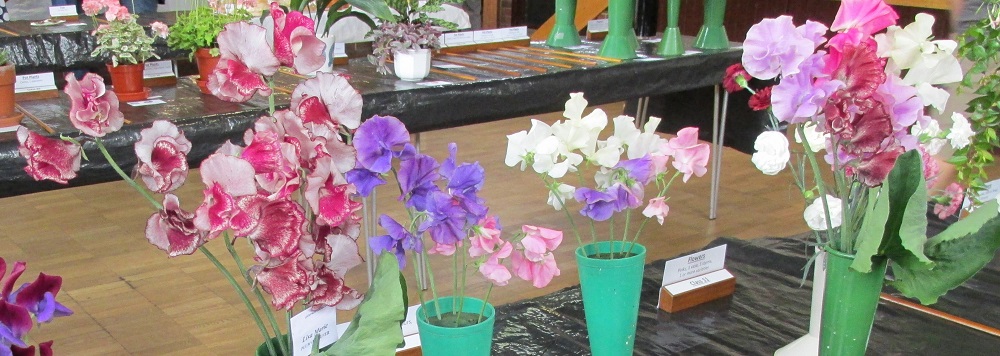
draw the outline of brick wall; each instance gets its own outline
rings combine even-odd
[[[514,0],[500,0],[500,8],[498,12],[498,27],[502,28],[505,27],[509,27],[513,25],[512,20]]]

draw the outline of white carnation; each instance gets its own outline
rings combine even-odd
[[[812,229],[818,231],[826,230],[828,226],[822,198],[816,198],[804,211],[803,216],[808,226]],[[842,203],[840,199],[826,194],[826,199],[830,210],[829,214],[833,229],[839,227],[842,222]]]
[[[970,138],[976,133],[972,130],[971,125],[964,115],[957,113],[952,113],[953,126],[946,138],[951,142],[951,146],[956,149],[960,149],[970,144]]]
[[[757,168],[767,175],[775,175],[785,167],[790,158],[790,154],[788,149],[789,143],[786,137],[782,133],[775,131],[765,131],[757,137],[754,147],[756,151],[752,156],[751,160]]]

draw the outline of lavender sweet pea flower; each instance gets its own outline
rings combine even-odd
[[[636,183],[627,187],[621,184],[616,184],[609,189],[608,192],[616,196],[616,211],[621,211],[627,208],[635,209],[641,206],[644,199],[644,186],[638,183]]]
[[[405,205],[420,210],[426,210],[424,202],[427,195],[434,191],[439,191],[435,183],[440,177],[437,172],[438,164],[434,158],[423,154],[418,154],[412,159],[401,162],[398,177],[399,185],[401,192],[399,200],[405,200]]]
[[[780,74],[785,76],[797,73],[799,64],[812,54],[816,47],[814,40],[805,37],[796,29],[791,17],[786,15],[773,19],[765,19],[751,27],[747,32],[742,59],[742,63],[749,74],[756,78],[765,80],[774,78]]]
[[[409,134],[404,125],[397,118],[391,117],[374,116],[359,126],[355,134],[354,143],[358,156],[358,163],[364,168],[377,173],[387,173],[391,168],[392,158],[398,158],[408,160],[415,154],[416,150],[410,143]]]
[[[629,160],[621,161],[614,167],[617,169],[621,169],[625,170],[630,178],[644,185],[651,182],[655,175],[653,163],[648,155],[643,157]]]
[[[406,265],[405,251],[408,250],[418,252],[422,250],[422,246],[421,241],[412,234],[404,227],[389,216],[383,214],[380,216],[379,225],[386,229],[387,235],[373,237],[368,240],[369,245],[375,254],[379,254],[384,251],[391,251],[396,255],[401,271]]]
[[[829,80],[822,70],[825,64],[824,58],[825,52],[819,52],[811,56],[801,63],[798,74],[785,76],[778,84],[773,87],[771,95],[771,102],[772,112],[778,120],[791,123],[800,123],[809,120],[819,112],[831,94],[843,86],[842,82],[838,80]]]
[[[375,188],[375,187],[386,184],[386,181],[382,178],[381,174],[362,168],[355,168],[355,169],[348,171],[345,175],[346,180],[357,187],[358,194],[364,197],[368,197]]]
[[[581,210],[581,214],[595,221],[604,221],[609,219],[615,212],[620,211],[617,192],[614,194],[607,192],[603,192],[584,187],[576,189],[575,196],[576,200],[585,204],[584,208]]]

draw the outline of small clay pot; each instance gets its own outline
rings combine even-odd
[[[200,77],[197,82],[197,84],[202,93],[207,94],[212,94],[207,87],[208,79],[220,60],[220,57],[211,55],[209,48],[198,48],[195,53],[196,62],[198,67]]]

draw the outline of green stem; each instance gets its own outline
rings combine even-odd
[[[427,307],[425,303],[424,293],[424,289],[417,288],[418,299],[419,299],[422,307],[421,309],[424,314],[424,318],[428,320],[430,319],[427,313]],[[418,264],[417,259],[415,254],[411,254],[412,260],[413,260],[412,264],[415,276],[415,280],[419,281],[420,279],[418,268]]]
[[[453,253],[452,258],[453,256],[453,293],[458,293],[459,289],[458,261],[459,256],[456,249],[456,253]],[[453,308],[452,314],[458,316],[459,308]],[[460,294],[455,296],[460,297]],[[458,319],[456,318],[456,324]]]
[[[287,352],[283,355],[293,355],[292,345],[291,340],[291,330],[289,330],[289,336],[288,334],[289,341],[287,347]],[[286,310],[286,321],[290,328],[291,324],[292,314],[291,310]],[[282,338],[281,338],[279,333],[279,339],[284,339]]]
[[[811,149],[805,149],[805,154],[809,161],[814,176],[814,180],[817,186],[824,209],[825,216],[827,223],[827,232],[830,239],[834,236],[831,216],[829,210],[829,205],[826,192],[825,182],[820,172],[820,169],[816,158]],[[800,137],[806,137],[803,126],[800,125],[796,128],[799,133]],[[840,250],[843,252],[848,253],[849,251]],[[836,149],[836,145],[834,145],[834,149]]]
[[[254,282],[250,277],[241,259],[235,249],[227,230],[224,234],[224,241],[231,256],[236,263],[241,275],[243,276],[245,281],[254,293],[259,304],[262,305],[266,315],[271,325],[272,330],[274,334],[279,336],[282,334],[279,326],[270,308],[265,307],[268,305],[259,288],[254,287]],[[288,347],[284,338],[278,337],[281,349],[288,350]]]
[[[467,261],[466,256],[468,255],[467,251],[469,244],[465,244],[465,251],[462,251],[462,273],[461,278],[462,278],[460,286],[459,285],[460,290],[458,294],[459,302],[458,310],[459,312],[455,314],[460,316],[464,309],[465,293],[467,270]],[[456,318],[455,322],[456,328],[458,325],[458,318]],[[456,250],[456,255],[458,252]],[[457,273],[457,269],[455,272]]]
[[[436,283],[434,277],[433,272],[431,268],[427,268],[426,271],[430,281],[430,287],[434,300],[433,300],[435,307],[437,318],[439,321],[441,318],[441,314],[438,295],[436,291]],[[429,258],[425,248],[421,253],[425,261]],[[418,268],[415,264],[414,268]]]
[[[275,98],[273,78],[269,77],[268,78],[267,80],[270,91],[271,89],[271,94],[268,96],[269,112],[270,115],[273,115],[276,110]]]
[[[484,298],[482,307],[479,313],[479,316],[477,320],[477,324],[481,322],[485,311],[486,306],[491,295],[492,289],[493,291],[494,284],[491,283],[486,294],[485,298]]]
[[[123,179],[151,203],[157,211],[162,210],[163,208],[160,202],[153,198],[147,190],[142,187],[129,176],[122,169],[112,157],[104,145],[102,139],[94,137],[94,140],[99,150],[111,166]]]
[[[545,175],[541,174],[543,182],[557,199],[560,205],[561,205],[561,209],[565,214],[570,224],[579,246],[583,246],[582,239],[580,235],[579,231],[572,216],[567,209],[566,202],[558,192],[555,186],[549,182]]]
[[[202,246],[198,248],[215,266],[220,271],[237,293],[254,319],[264,339],[264,343],[267,347],[271,355],[277,355],[273,346],[270,341],[271,338],[264,323],[245,292],[237,283],[235,279],[232,275],[206,247]],[[267,308],[267,306],[265,305],[261,307]]]

